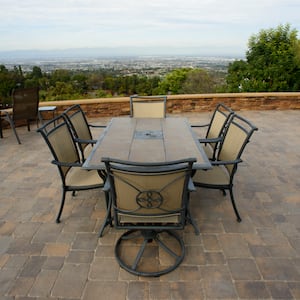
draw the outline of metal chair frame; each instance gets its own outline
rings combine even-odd
[[[89,123],[84,112],[79,104],[75,104],[77,105],[73,105],[64,111],[63,113],[67,120],[71,128],[75,140],[80,151],[82,160],[85,161],[86,157],[85,149],[86,149],[88,145],[92,145],[96,144],[97,140],[93,139],[92,133],[90,128],[105,128],[105,125],[95,125]]]
[[[210,121],[211,122],[207,124],[197,125],[193,125],[190,127],[199,128],[203,128],[207,127],[206,135],[205,138],[198,138],[199,142],[204,144],[204,146],[208,146],[212,149],[212,154],[209,158],[212,160],[216,160],[217,152],[219,149],[219,147],[224,135],[224,132],[234,112],[233,110],[222,103],[219,103],[216,107]]]
[[[49,148],[53,156],[52,164],[56,165],[58,168],[62,183],[62,196],[59,211],[56,218],[56,222],[60,224],[60,219],[64,206],[66,194],[68,192],[72,192],[73,197],[76,191],[95,189],[99,189],[103,188],[104,178],[101,177],[96,170],[86,170],[82,169],[82,164],[76,143],[75,142],[67,120],[64,115],[59,115],[46,123],[41,127],[37,131],[41,134]],[[93,184],[75,185],[70,185],[67,183],[70,172],[81,172],[76,174],[83,179],[87,179],[93,177]],[[97,176],[99,176],[99,181],[97,180]],[[62,141],[58,140],[63,137]]]
[[[183,229],[186,223],[188,215],[188,208],[189,192],[194,189],[191,179],[192,169],[192,165],[196,160],[192,158],[164,163],[140,163],[130,162],[109,158],[103,158],[102,161],[106,164],[107,178],[104,189],[109,194],[109,209],[112,208],[113,212],[114,225],[116,229],[128,229],[118,240],[115,247],[115,255],[118,262],[122,268],[133,274],[141,276],[152,276],[156,277],[170,272],[179,266],[185,255],[185,249],[183,239],[172,230]],[[158,269],[154,270],[143,269],[143,255],[148,245],[154,242],[160,250],[174,259],[174,263]],[[124,252],[126,248],[125,244],[133,240],[134,245],[138,245],[139,239],[142,239],[141,245],[133,261],[128,262],[128,256]],[[176,184],[182,192],[179,207],[173,208],[175,199],[169,199],[170,195],[164,191]],[[174,251],[171,246],[166,242],[171,240],[178,246],[180,250]],[[162,184],[161,179],[163,175],[173,177],[167,179]],[[121,190],[124,186],[129,189],[128,193]],[[163,234],[167,236],[162,238]]]
[[[225,130],[223,140],[221,141],[220,148],[217,155],[216,160],[211,162],[212,166],[212,170],[199,170],[194,174],[193,179],[194,185],[197,187],[222,190],[224,197],[226,194],[226,190],[229,190],[231,202],[238,222],[242,221],[235,202],[233,191],[233,185],[234,177],[238,168],[238,164],[242,162],[241,156],[247,144],[248,144],[253,133],[259,129],[246,119],[236,114],[234,114]],[[205,182],[204,178],[207,174],[202,172],[211,172],[215,167],[228,178],[228,182],[226,184],[220,183],[216,180],[215,182]],[[235,129],[243,133],[244,137],[241,141],[241,145],[232,151],[230,150],[232,149],[235,137],[232,137],[232,134],[228,134]],[[229,154],[232,152],[234,154]]]

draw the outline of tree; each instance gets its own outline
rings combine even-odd
[[[70,83],[63,82],[57,81],[54,85],[49,88],[47,92],[47,100],[60,100],[79,99],[85,97],[75,91],[73,85]]]
[[[102,89],[103,85],[104,78],[103,74],[99,73],[93,73],[89,75],[87,79],[87,85],[89,90],[95,90]]]
[[[42,71],[40,67],[35,66],[32,68],[32,72],[26,74],[24,84],[25,87],[39,87],[40,85],[39,81],[43,78],[43,76]]]
[[[8,70],[4,65],[0,65],[0,102],[7,103],[11,103],[11,93],[14,88],[21,86],[23,86],[24,80],[23,72],[21,67],[14,67],[13,70]]]
[[[10,102],[10,96],[11,92],[15,85],[15,83],[13,79],[12,79],[8,70],[4,65],[0,65],[0,102],[6,103]]]
[[[215,81],[212,75],[206,71],[202,69],[194,69],[189,72],[188,73],[182,87],[182,92],[185,94],[191,94],[210,93],[215,92]]]
[[[158,88],[154,89],[154,92],[160,94],[186,94],[207,93],[211,93],[216,91],[217,81],[215,75],[205,70],[198,68],[182,68],[180,69],[176,69],[166,75],[164,79],[158,83]]]
[[[159,88],[158,86],[159,93],[164,94],[170,94],[168,93],[174,94],[178,94],[182,92],[182,87],[187,77],[187,74],[193,69],[187,68],[182,68],[180,69],[176,69],[166,75],[164,79],[159,83]]]
[[[228,92],[235,92],[239,91],[244,92],[273,91],[292,91],[299,90],[300,86],[300,46],[297,36],[297,30],[291,29],[289,24],[285,25],[281,25],[274,29],[262,30],[256,35],[251,36],[248,42],[248,49],[246,53],[246,62],[240,61],[236,61],[229,65],[227,78]]]
[[[226,78],[227,86],[227,91],[230,92],[240,92],[241,90],[241,86],[243,85],[244,90],[245,88],[245,84],[250,76],[248,72],[248,65],[246,61],[242,60],[238,60],[228,65],[228,74]]]
[[[74,74],[71,79],[74,90],[75,91],[80,94],[86,94],[88,90],[87,77],[86,75],[81,73],[82,74]]]
[[[40,67],[36,66],[34,66],[32,70],[32,74],[31,72],[32,78],[39,79],[43,77],[42,71]]]
[[[51,75],[51,84],[54,85],[55,85],[56,82],[62,82],[66,83],[70,82],[71,78],[71,71],[64,69],[56,69]]]

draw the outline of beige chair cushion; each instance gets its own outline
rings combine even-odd
[[[145,223],[149,222],[154,223],[179,223],[180,219],[180,218],[179,214],[172,214],[165,216],[141,216],[134,216],[124,215],[120,213],[118,215],[120,224],[121,223]]]
[[[78,167],[74,167],[70,169],[71,170],[67,173],[66,180],[66,185],[69,186],[83,186],[96,185],[103,184],[103,181],[96,170],[88,170]]]
[[[241,148],[245,142],[247,138],[247,133],[245,132],[235,124],[231,123],[230,125],[227,133],[219,156],[218,159],[222,161],[230,161],[235,160],[238,156],[239,151],[240,153]],[[226,165],[227,170],[231,173],[233,170],[234,165],[230,165]]]
[[[195,174],[192,178],[194,182],[204,183],[207,184],[224,185],[228,185],[230,182],[230,178],[228,172],[224,167],[225,166],[214,166],[212,169],[208,170],[197,170]]]
[[[165,114],[165,106],[164,102],[158,102],[152,101],[150,102],[133,102],[133,117],[138,118],[164,118]]]
[[[81,113],[77,113],[71,117],[71,121],[76,131],[76,132],[81,139],[91,139],[91,138],[88,126],[85,121],[83,116]]]
[[[226,120],[226,116],[220,112],[217,111],[215,114],[214,118],[211,125],[209,132],[207,136],[207,138],[215,138],[219,137],[221,130]]]
[[[93,148],[92,144],[87,144],[85,148],[84,149],[84,157],[87,158],[93,149]]]
[[[118,212],[119,223],[179,223],[181,216],[179,212],[171,212],[182,208],[182,195],[184,179],[184,172],[176,173],[162,174],[154,176],[148,175],[144,176],[114,171],[114,178],[117,196],[117,206],[121,209],[127,210],[127,211],[139,214],[135,216]],[[131,186],[132,185],[142,191],[157,191],[163,197],[163,201],[160,207],[146,208],[140,207],[136,200],[136,196],[140,192]]]

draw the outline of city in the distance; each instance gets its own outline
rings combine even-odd
[[[139,54],[134,51],[118,51],[112,50],[106,52],[88,49],[67,49],[69,50],[46,51],[31,50],[21,51],[12,51],[0,52],[0,64],[4,65],[9,69],[21,65],[23,71],[31,71],[33,66],[38,66],[45,72],[50,72],[56,69],[90,70],[103,69],[124,70],[130,70],[130,72],[145,73],[164,73],[176,68],[201,68],[223,72],[226,72],[229,63],[242,58],[235,56],[215,56],[191,54],[182,54],[178,53],[170,54]]]

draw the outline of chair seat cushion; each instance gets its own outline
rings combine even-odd
[[[96,170],[88,170],[78,167],[73,167],[68,173],[66,177],[66,185],[69,186],[81,186],[83,187],[88,186],[103,185],[103,181]]]
[[[163,216],[152,216],[154,215],[146,216],[138,216],[130,215],[119,213],[118,215],[120,223],[136,223],[134,224],[141,223],[179,223],[180,221],[180,215],[178,214],[171,214]]]
[[[212,185],[228,185],[230,182],[230,178],[228,173],[224,166],[213,166],[213,168],[208,170],[197,170],[195,174],[192,179],[195,184],[200,183]]]

